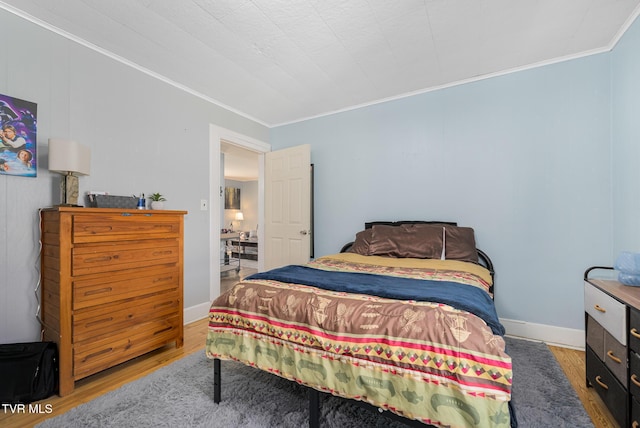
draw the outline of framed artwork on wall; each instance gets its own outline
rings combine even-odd
[[[0,175],[12,175],[30,177],[37,177],[37,104],[32,102],[0,94]]]
[[[241,209],[240,202],[240,188],[225,187],[225,209]]]

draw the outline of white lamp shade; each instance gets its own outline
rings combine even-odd
[[[49,151],[49,170],[64,174],[71,173],[79,175],[90,175],[91,156],[90,149],[84,145],[71,140],[57,139],[48,139]]]
[[[237,212],[235,215],[235,220],[239,221],[243,221],[244,220],[243,213],[241,212]]]

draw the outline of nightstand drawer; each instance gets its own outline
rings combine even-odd
[[[588,345],[597,357],[604,362],[609,369],[626,388],[628,383],[627,374],[627,348],[616,340],[614,337],[589,315],[586,316],[586,340]]]
[[[629,318],[629,348],[634,351],[640,354],[640,311],[630,307]]]
[[[586,342],[600,359],[604,361],[604,351],[605,347],[604,340],[604,328],[588,314],[586,317]]]
[[[587,282],[585,282],[584,291],[585,309],[588,314],[601,325],[619,342],[625,347],[627,343],[626,310],[625,305]]]
[[[586,354],[586,370],[587,380],[594,388],[621,427],[627,427],[628,405],[628,399],[627,392],[624,388],[598,358],[587,345]]]
[[[631,400],[631,418],[629,426],[633,427],[637,427],[640,426],[640,403],[639,403],[637,398],[633,397]]]
[[[627,347],[618,342],[616,339],[605,330],[605,337],[604,341],[605,345],[604,352],[604,358],[605,364],[622,384],[626,389],[628,382],[627,368],[628,354]]]
[[[640,355],[634,352],[629,352],[629,378],[630,376],[629,385],[629,392],[633,395],[638,399],[640,399]]]

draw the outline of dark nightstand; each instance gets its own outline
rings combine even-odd
[[[599,279],[589,278],[590,269],[585,272],[585,296],[586,354],[587,386],[594,387],[615,418],[621,426],[639,426],[640,420],[640,287],[626,286],[614,279]]]

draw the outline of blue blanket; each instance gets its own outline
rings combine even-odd
[[[312,286],[333,291],[372,295],[399,300],[406,300],[425,301],[446,304],[455,308],[469,312],[483,319],[495,334],[503,336],[505,331],[498,318],[493,300],[485,291],[473,286],[452,282],[393,277],[375,274],[328,271],[297,265],[291,265],[248,276],[246,279],[274,280],[286,283],[292,283]]]

